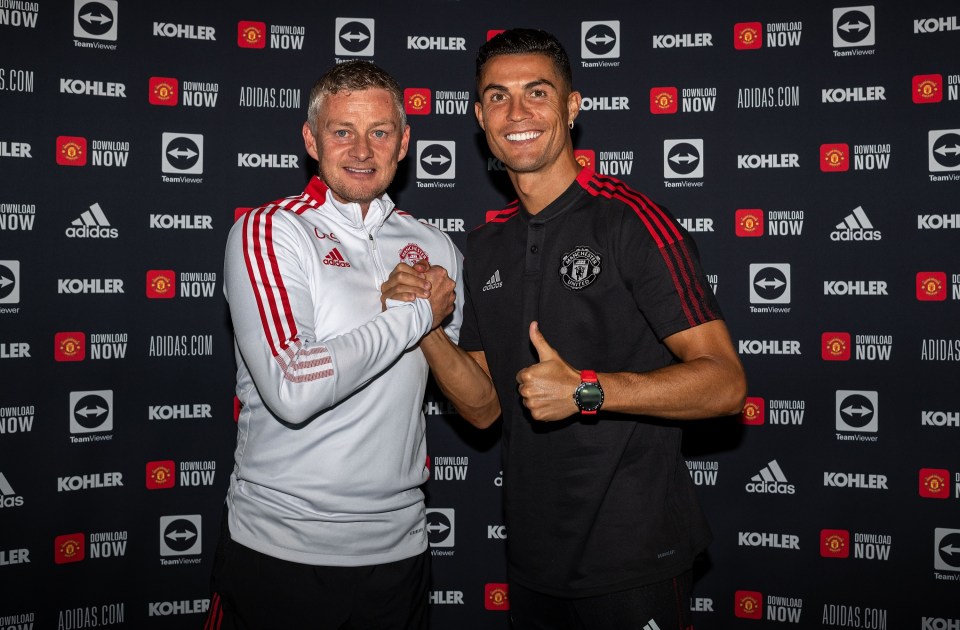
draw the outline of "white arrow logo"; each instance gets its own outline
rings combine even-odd
[[[108,411],[107,409],[97,406],[93,408],[85,407],[76,411],[76,415],[82,416],[86,418],[92,415],[94,416],[98,416]]]
[[[606,34],[605,34],[601,36],[594,35],[593,37],[587,38],[587,41],[592,43],[596,45],[598,43],[606,44],[615,40],[616,39]]]
[[[350,41],[363,41],[370,38],[369,36],[363,33],[355,33],[349,32],[340,36],[342,39]]]
[[[6,288],[8,285],[13,284],[14,281],[6,277],[0,276],[0,288]]]
[[[945,155],[950,154],[960,154],[960,145],[954,145],[951,147],[947,147],[946,145],[934,150],[935,152],[945,156]]]
[[[169,538],[176,540],[182,539],[187,540],[197,537],[195,532],[174,530],[175,531],[166,535]]]
[[[847,415],[857,415],[864,416],[868,415],[873,412],[871,409],[863,407],[855,407],[849,406],[842,409],[842,412]]]
[[[863,23],[858,21],[854,23],[846,23],[837,27],[840,29],[848,32],[852,30],[860,31],[869,28],[869,24]]]
[[[785,285],[786,283],[778,278],[774,279],[765,279],[756,281],[755,284],[760,287],[765,289],[770,287],[777,288]]]
[[[429,524],[427,527],[428,532],[443,532],[451,528],[447,525],[441,524]]]
[[[951,555],[952,556],[955,552],[960,552],[960,548],[956,547],[952,545],[947,545],[949,546],[941,547],[941,551],[945,552]]]
[[[80,16],[80,20],[81,19],[89,23],[92,22],[99,22],[101,25],[106,23],[112,21],[112,17],[95,14],[87,13]]]
[[[176,158],[191,158],[199,154],[191,149],[176,149],[168,151],[168,154]]]
[[[423,158],[422,157],[422,161],[428,163],[432,165],[436,163],[443,164],[451,160],[445,156],[435,156],[431,155]]]
[[[691,163],[699,159],[696,155],[686,154],[682,155],[678,154],[669,158],[669,160],[676,163],[683,162]]]

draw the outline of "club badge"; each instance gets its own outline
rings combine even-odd
[[[428,254],[416,244],[410,243],[402,248],[399,254],[401,262],[405,262],[412,267],[421,260],[429,262]]]
[[[559,271],[562,282],[569,290],[580,290],[593,283],[601,271],[599,255],[586,246],[577,246],[575,249],[563,255]]]

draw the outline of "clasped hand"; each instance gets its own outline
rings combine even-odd
[[[413,267],[401,262],[394,268],[387,280],[381,286],[381,304],[385,311],[387,299],[410,302],[418,298],[427,299],[431,306],[433,317],[432,329],[439,327],[443,320],[453,312],[456,298],[456,285],[442,266],[431,266],[427,261],[419,261]]]

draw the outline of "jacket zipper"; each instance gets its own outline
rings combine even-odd
[[[378,251],[377,244],[372,233],[368,232],[364,226],[364,233],[368,236],[369,251],[374,262],[374,266],[378,276],[375,283],[378,289],[382,283],[386,281],[387,277]]]

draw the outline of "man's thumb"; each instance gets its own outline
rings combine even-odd
[[[539,329],[537,320],[530,323],[529,333],[530,339],[538,354],[539,360],[541,362],[557,358],[558,354],[547,341]]]

